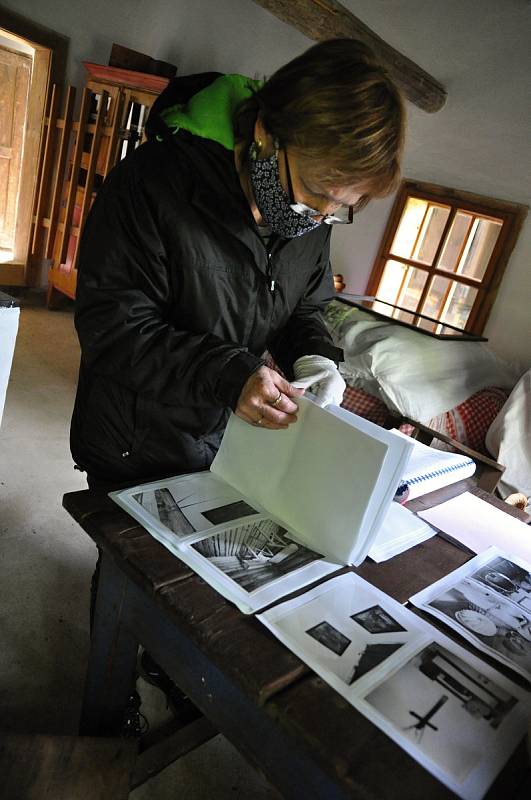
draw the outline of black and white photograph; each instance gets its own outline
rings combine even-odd
[[[190,546],[213,566],[235,582],[247,592],[251,593],[323,557],[319,554],[314,552],[290,539],[283,527],[268,518],[255,523],[245,524],[219,532],[195,542]]]
[[[326,680],[348,697],[349,689],[363,676],[382,664],[414,638],[417,625],[415,616],[357,576],[350,573],[329,580],[306,595],[287,602],[260,616],[261,620],[289,647]],[[356,619],[359,614],[365,624],[359,625]],[[371,612],[375,609],[379,609],[374,617]]]
[[[524,563],[501,555],[491,549],[472,559],[465,565],[411,598],[411,602],[442,620],[481,650],[511,667],[524,676],[531,680],[531,612],[526,606],[529,584],[529,571]]]
[[[478,581],[522,608],[531,613],[531,574],[529,570],[516,564],[507,558],[497,556],[471,575],[473,579]]]
[[[352,619],[370,633],[383,633],[400,632],[406,630],[396,620],[379,605],[376,605],[352,615],[351,616]]]
[[[531,677],[531,615],[504,598],[471,579],[465,579],[453,587],[429,602],[427,610],[437,611],[454,628],[458,630],[470,640],[482,645],[482,649],[488,649],[493,656],[500,655],[504,661],[508,661],[519,671]]]
[[[489,754],[496,742],[503,742],[508,726],[508,720],[518,701],[517,697],[455,653],[433,641],[365,696],[365,702],[374,709],[387,721],[403,740],[407,741],[445,772],[451,779],[461,785]]]
[[[306,633],[325,647],[329,649],[337,655],[341,656],[347,647],[351,644],[351,640],[328,622],[324,621],[308,629]]]
[[[348,658],[337,664],[337,675],[349,686],[380,664],[402,646],[402,642],[388,643],[372,643],[355,638],[354,643],[349,652]],[[348,647],[353,644],[353,640],[349,638],[343,633],[328,622],[324,621],[308,629],[306,633],[318,642],[322,647],[326,648],[339,656],[343,656]],[[399,628],[404,632],[404,628]]]
[[[204,472],[149,484],[140,490],[134,489],[113,493],[114,499],[149,529],[149,525],[157,527],[165,533],[169,532],[181,540],[219,525],[257,514],[257,510],[249,505],[237,492],[208,472]]]

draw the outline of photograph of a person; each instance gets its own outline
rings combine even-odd
[[[379,605],[376,605],[351,615],[351,619],[371,633],[400,632],[406,630],[394,618]]]
[[[412,744],[458,783],[463,782],[472,770],[477,767],[497,736],[503,737],[508,717],[517,702],[516,698],[488,677],[436,642],[432,642],[367,694],[365,701],[387,720],[399,735]]]
[[[483,650],[511,665],[523,675],[531,677],[531,615],[522,608],[506,599],[501,593],[492,591],[483,584],[469,578],[465,578],[422,606],[438,616]]]
[[[212,566],[218,569],[244,589],[250,593],[314,561],[320,560],[322,556],[289,539],[285,529],[270,519],[265,519],[257,522],[239,526],[216,533],[192,544],[191,547]]]

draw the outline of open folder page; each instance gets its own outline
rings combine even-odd
[[[248,499],[257,503],[289,527],[298,541],[340,563],[359,564],[365,558],[381,524],[403,472],[412,444],[388,431],[338,407],[321,408],[305,397],[298,399],[299,408],[298,421],[286,430],[272,431],[251,426],[235,416],[231,417],[220,450],[211,467],[212,471]]]
[[[287,430],[272,431],[254,427],[232,416],[219,451],[210,471],[172,477],[110,493],[115,502],[137,519],[152,535],[244,613],[251,613],[336,570],[343,563],[360,563],[367,554],[396,490],[411,443],[362,419],[340,409],[325,410],[302,397],[298,422]]]

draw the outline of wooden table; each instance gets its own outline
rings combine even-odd
[[[226,736],[252,764],[262,771],[285,798],[323,799],[358,798],[365,800],[438,800],[455,796],[450,792],[272,636],[258,621],[241,613],[192,572],[106,496],[89,490],[66,494],[62,504],[102,550],[103,556],[80,731],[84,735],[112,736],[119,733],[127,697],[133,687],[138,643],[142,644],[195,703],[214,727]],[[465,562],[470,555],[438,536],[406,553],[380,565],[368,561],[355,571],[401,602]],[[522,744],[489,792],[488,798],[528,798],[526,747]]]

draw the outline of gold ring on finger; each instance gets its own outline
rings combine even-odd
[[[282,392],[279,391],[278,397],[273,401],[270,404],[271,406],[276,408],[278,406],[281,401],[282,397]]]

